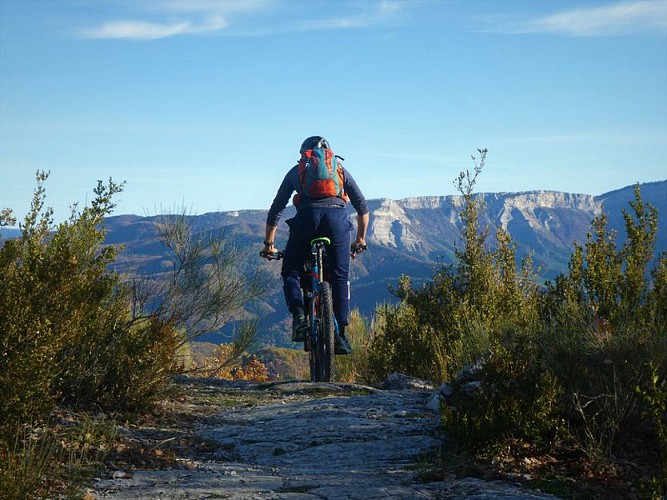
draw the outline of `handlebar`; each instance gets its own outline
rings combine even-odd
[[[360,245],[355,245],[357,244],[351,246],[351,256],[353,259],[357,256],[356,255],[364,252],[368,249],[366,244]]]
[[[284,256],[284,252],[279,251],[275,252],[270,252],[260,251],[259,253],[260,257],[265,258],[269,260],[281,260]],[[352,245],[351,250],[351,257],[354,259],[356,255],[364,252],[367,250],[367,245]]]
[[[270,252],[260,251],[259,254],[260,256],[269,260],[279,260],[283,258],[284,254],[284,253],[279,251],[277,252]]]

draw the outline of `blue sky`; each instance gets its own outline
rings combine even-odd
[[[326,135],[369,199],[454,194],[453,182],[460,170],[471,167],[470,156],[479,148],[489,148],[487,164],[478,185],[480,191],[520,191],[540,189],[599,194],[631,184],[667,179],[667,0],[586,1],[459,0],[0,0],[0,208],[12,207],[20,218],[27,211],[37,169],[52,171],[47,186],[47,204],[55,209],[57,221],[69,216],[69,204],[89,201],[98,178],[127,182],[115,214],[151,215],[183,206],[193,213],[268,207],[285,172],[296,162],[301,141],[310,134]]]

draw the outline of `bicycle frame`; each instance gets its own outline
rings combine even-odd
[[[304,349],[309,352],[311,382],[329,382],[333,372],[333,361],[335,357],[335,346],[340,333],[340,328],[334,315],[332,287],[325,277],[326,245],[331,245],[331,240],[326,237],[317,237],[311,240],[310,258],[306,262],[300,277],[300,285],[304,302],[304,307],[308,320],[308,336],[304,343]],[[261,251],[259,256],[272,260],[279,260],[283,258],[283,252],[276,252],[270,253]],[[366,245],[353,245],[351,249],[351,257],[366,250]]]
[[[307,269],[306,273],[308,276],[310,287],[304,290],[304,298],[308,300],[310,313],[315,317],[314,302],[312,299],[320,290],[322,284],[325,280],[324,275],[325,270],[324,267],[325,246],[331,243],[329,238],[324,237],[322,238],[316,238],[311,241],[311,257],[307,264]],[[336,334],[338,334],[338,325],[336,320],[335,324],[336,328]]]
[[[318,371],[323,360],[316,358],[322,354],[322,346],[325,340],[322,336],[324,332],[323,324],[324,320],[318,312],[320,304],[318,302],[322,296],[325,279],[325,257],[326,251],[325,246],[331,243],[330,238],[321,237],[311,240],[311,256],[306,268],[306,281],[309,286],[303,287],[304,300],[307,305],[307,311],[310,319],[309,326],[309,338],[306,342],[306,348],[309,352],[311,367],[311,381],[315,381],[321,375]],[[331,374],[331,360],[326,365],[324,378],[329,378]],[[333,315],[334,336],[339,336],[339,325]],[[326,355],[333,359],[334,353],[329,351]]]

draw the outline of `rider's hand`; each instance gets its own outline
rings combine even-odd
[[[263,251],[261,252],[268,254],[274,254],[278,253],[278,249],[274,246],[276,245],[264,245]]]
[[[357,238],[351,247],[352,252],[352,256],[353,260],[355,258],[357,254],[365,252],[367,249],[366,242],[364,238]]]

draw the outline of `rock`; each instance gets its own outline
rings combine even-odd
[[[454,410],[462,409],[474,404],[476,400],[483,396],[483,390],[480,378],[484,365],[485,355],[472,364],[465,366],[455,377],[453,382],[446,382],[441,385],[438,392],[441,399]]]
[[[136,470],[131,478],[99,480],[95,485],[96,498],[132,499],[149,498],[315,499],[512,498],[550,498],[512,484],[469,479],[421,483],[415,479],[416,464],[426,456],[437,453],[442,444],[438,431],[439,415],[426,405],[432,402],[425,390],[432,392],[434,388],[426,382],[395,373],[387,381],[388,390],[372,390],[350,384],[316,384],[290,383],[247,386],[220,385],[216,389],[221,400],[238,399],[250,403],[221,407],[219,412],[192,424],[198,440],[219,445],[207,447],[208,452],[179,458],[198,464],[194,467],[169,470]]]
[[[424,380],[398,373],[392,373],[387,378],[382,387],[385,390],[408,390],[427,391],[431,391],[435,388],[433,384]]]
[[[441,398],[439,393],[433,393],[426,404],[426,408],[435,413],[439,413],[440,411]]]
[[[131,472],[121,471],[114,471],[111,475],[112,480],[113,479],[131,479],[133,474]]]

